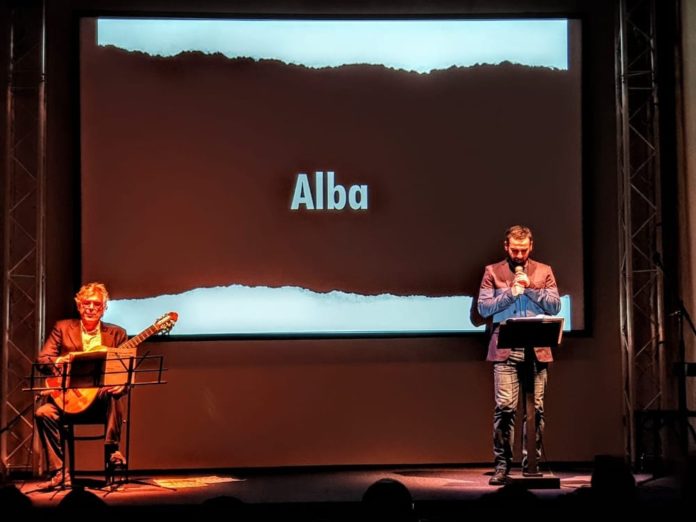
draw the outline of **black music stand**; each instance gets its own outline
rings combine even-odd
[[[556,347],[561,343],[564,320],[562,317],[551,317],[542,316],[536,317],[512,318],[500,323],[497,348],[516,348],[523,347],[525,351],[525,359],[522,365],[521,388],[525,401],[527,466],[522,477],[510,477],[510,481],[523,483],[530,488],[560,488],[560,480],[556,477],[544,477],[538,468],[536,448],[536,418],[534,404],[534,378],[533,363],[535,359],[534,347]]]
[[[132,351],[124,356],[119,355],[118,348],[109,351],[81,352],[68,363],[33,363],[30,378],[30,387],[22,389],[26,391],[37,392],[41,395],[62,398],[63,404],[68,390],[123,385],[127,386],[126,438],[125,442],[126,456],[126,463],[130,463],[130,424],[132,391],[135,386],[159,384],[167,384],[161,377],[164,371],[162,355],[136,355]],[[64,432],[61,438],[61,447],[63,455],[63,483],[60,488],[65,488],[66,465],[66,438]],[[67,413],[58,406],[61,417],[59,422],[65,430]],[[123,470],[123,483],[130,483],[127,464]],[[53,376],[44,374],[47,368],[52,370]],[[53,377],[54,382],[50,384],[46,382],[47,377]],[[70,461],[74,460],[71,454]],[[71,468],[70,473],[75,471]]]

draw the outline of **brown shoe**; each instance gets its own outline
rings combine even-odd
[[[69,473],[64,476],[63,470],[58,470],[51,479],[49,484],[51,488],[71,487],[71,478]]]
[[[126,464],[126,460],[123,454],[118,450],[112,452],[109,458],[109,461],[112,466],[125,466]]]

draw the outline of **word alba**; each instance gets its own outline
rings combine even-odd
[[[342,184],[334,184],[334,171],[326,171],[326,178],[323,171],[316,171],[314,177],[314,192],[310,184],[308,175],[300,172],[297,177],[290,209],[297,210],[303,207],[307,210],[343,210],[347,202],[352,210],[368,210],[368,185],[352,185],[348,190]]]

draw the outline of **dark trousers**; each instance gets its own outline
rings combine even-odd
[[[47,471],[52,472],[63,468],[64,462],[64,452],[63,439],[65,435],[63,425],[73,421],[85,423],[92,421],[96,423],[106,422],[105,436],[105,446],[110,446],[116,450],[120,441],[123,418],[123,409],[120,398],[116,398],[101,391],[91,406],[84,412],[77,414],[65,414],[56,406],[50,398],[35,410],[35,425],[40,443],[40,449],[45,460],[45,467]]]

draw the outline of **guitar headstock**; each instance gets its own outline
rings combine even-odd
[[[178,318],[178,312],[168,312],[158,319],[154,324],[159,334],[160,333],[169,333],[174,326]]]

